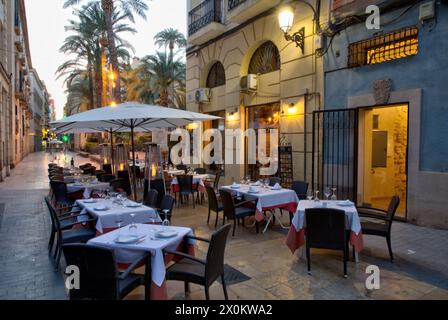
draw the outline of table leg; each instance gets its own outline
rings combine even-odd
[[[271,212],[270,216],[269,214],[269,219],[267,220],[266,225],[263,231],[263,233],[266,233],[268,228],[270,224],[273,220],[273,213]]]

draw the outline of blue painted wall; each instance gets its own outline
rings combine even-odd
[[[418,55],[374,65],[351,69],[347,69],[347,52],[348,44],[372,37],[377,30],[367,30],[364,24],[360,24],[350,27],[334,38],[332,47],[325,56],[324,64],[325,80],[325,109],[346,108],[348,96],[358,96],[372,93],[372,85],[375,80],[390,78],[393,83],[392,91],[422,88],[421,142],[420,169],[423,171],[448,172],[448,5],[444,5],[436,5],[437,17],[437,23],[431,31],[426,27],[419,26],[419,51]],[[417,5],[400,19],[388,25],[382,25],[400,15],[403,9],[388,13],[381,16],[382,30],[386,32],[418,24],[418,18],[419,6]],[[340,56],[336,57],[336,51],[340,51]]]

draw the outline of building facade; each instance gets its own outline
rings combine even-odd
[[[216,115],[222,117],[222,121],[205,124],[205,128],[226,129],[278,129],[283,145],[290,145],[292,161],[289,165],[294,180],[310,180],[311,152],[311,142],[312,132],[311,121],[313,111],[320,109],[323,101],[322,59],[316,52],[317,22],[314,18],[313,10],[304,4],[294,3],[290,7],[294,14],[293,32],[303,30],[302,48],[287,40],[279,26],[278,15],[281,1],[190,0],[188,4],[189,12],[188,16],[189,28],[187,56],[187,109]],[[253,165],[225,165],[225,180],[229,183],[232,179],[239,180],[242,176],[249,175],[254,179],[260,177],[260,164]],[[225,154],[236,151],[226,149]],[[245,144],[244,136],[240,143]]]
[[[36,70],[32,69],[30,72],[30,81],[31,89],[30,106],[32,114],[32,120],[30,128],[29,140],[30,152],[38,152],[42,150],[43,146],[43,140],[46,131],[49,127],[50,112],[49,97],[45,84],[41,80]]]
[[[447,112],[448,93],[446,89],[445,79],[448,74],[448,58],[445,50],[448,45],[448,5],[446,1],[377,1],[381,11],[381,26],[379,30],[369,30],[364,22],[351,24],[347,27],[338,29],[338,24],[350,15],[364,13],[366,9],[349,0],[333,8],[340,17],[334,21],[337,31],[332,40],[332,45],[324,60],[325,101],[326,118],[349,116],[357,117],[352,134],[357,135],[358,140],[349,156],[357,166],[353,166],[353,183],[356,187],[356,197],[357,203],[387,209],[387,199],[394,195],[400,196],[401,202],[397,215],[401,218],[417,224],[448,228],[448,214],[446,210],[448,191],[448,143],[445,138],[448,133],[446,123],[448,119]],[[328,157],[320,162],[330,172],[340,172],[342,168],[333,168],[328,165],[333,154],[327,153]],[[336,163],[343,168],[343,160]]]
[[[3,180],[16,165],[28,154],[35,151],[35,144],[34,137],[37,127],[33,127],[35,115],[40,116],[34,113],[31,107],[31,86],[30,73],[32,69],[32,65],[29,44],[25,5],[23,0],[8,0],[0,2],[0,116],[0,180]]]
[[[401,201],[396,218],[422,225],[448,228],[448,215],[444,209],[448,192],[446,121],[447,92],[444,88],[444,79],[448,72],[448,59],[446,55],[448,20],[448,1],[322,0],[297,1],[213,0],[189,0],[188,5],[189,30],[187,56],[187,109],[221,116],[224,120],[207,124],[202,128],[253,128],[280,129],[280,144],[288,145],[292,154],[292,180],[306,180],[313,190],[334,189],[339,198],[355,200],[357,204],[386,209],[392,195],[398,195]],[[226,184],[247,175],[257,179],[256,169],[248,165],[225,165]],[[286,5],[293,14],[292,27],[281,30],[281,17]],[[242,145],[248,141],[241,137]]]

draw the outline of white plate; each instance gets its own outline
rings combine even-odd
[[[156,237],[161,238],[172,238],[178,235],[178,233],[177,231],[167,230],[165,231],[160,231],[155,234]]]
[[[138,208],[142,206],[142,204],[134,203],[129,203],[131,204],[126,204],[126,207],[131,208]]]
[[[107,207],[97,207],[93,209],[96,211],[107,211],[111,208]]]
[[[74,183],[73,186],[80,187],[85,185],[82,183]]]
[[[341,201],[336,203],[338,204],[336,205],[343,207],[350,207],[354,206],[354,203],[352,202]]]
[[[249,190],[248,193],[252,194],[256,194],[260,192],[259,190],[251,190],[253,191]]]
[[[83,203],[89,204],[93,204],[98,202],[94,199],[87,199],[82,201],[84,202]]]
[[[278,191],[282,190],[282,188],[278,188],[270,187],[270,189],[274,191]]]
[[[142,239],[144,238],[142,236],[134,235],[119,235],[115,240],[116,243],[123,244],[131,244],[136,243]]]
[[[232,189],[238,189],[241,187],[238,185],[236,186],[231,186]]]

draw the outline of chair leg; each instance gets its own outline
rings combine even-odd
[[[192,196],[193,200],[193,208],[195,208],[195,196],[193,192]]]
[[[389,234],[386,238],[389,252],[390,258],[392,263],[394,260],[394,258],[391,245],[391,238]]]
[[[289,212],[290,221],[290,225],[292,226],[293,214],[293,212]]]
[[[209,287],[207,286],[205,286],[205,292],[206,300],[210,300],[209,291]]]
[[[59,249],[55,263],[55,270],[57,271],[59,268],[60,261],[62,254],[62,248],[59,248]]]
[[[232,235],[234,238],[235,234],[235,231],[237,222],[237,218],[235,218],[234,221],[233,231]]]
[[[221,276],[221,279],[222,283],[225,299],[226,300],[228,300],[228,295],[225,281],[225,277],[223,273]]]
[[[349,277],[347,275],[347,262],[349,253],[346,248],[344,251],[343,256],[344,254],[344,278],[345,278]]]
[[[51,254],[56,234],[55,230],[52,228],[49,241],[48,248],[48,249]]]
[[[306,247],[306,251],[307,261],[307,266],[308,274],[311,275],[311,260],[310,249],[307,245]]]
[[[218,223],[219,215],[219,211],[217,211],[216,214],[215,229],[217,227]]]
[[[209,207],[208,214],[207,225],[210,221],[210,219],[211,211]]]
[[[256,229],[256,233],[259,234],[259,223],[257,220],[255,224]]]
[[[190,291],[190,286],[189,282],[184,282],[184,288],[185,296],[187,296],[187,295]]]

